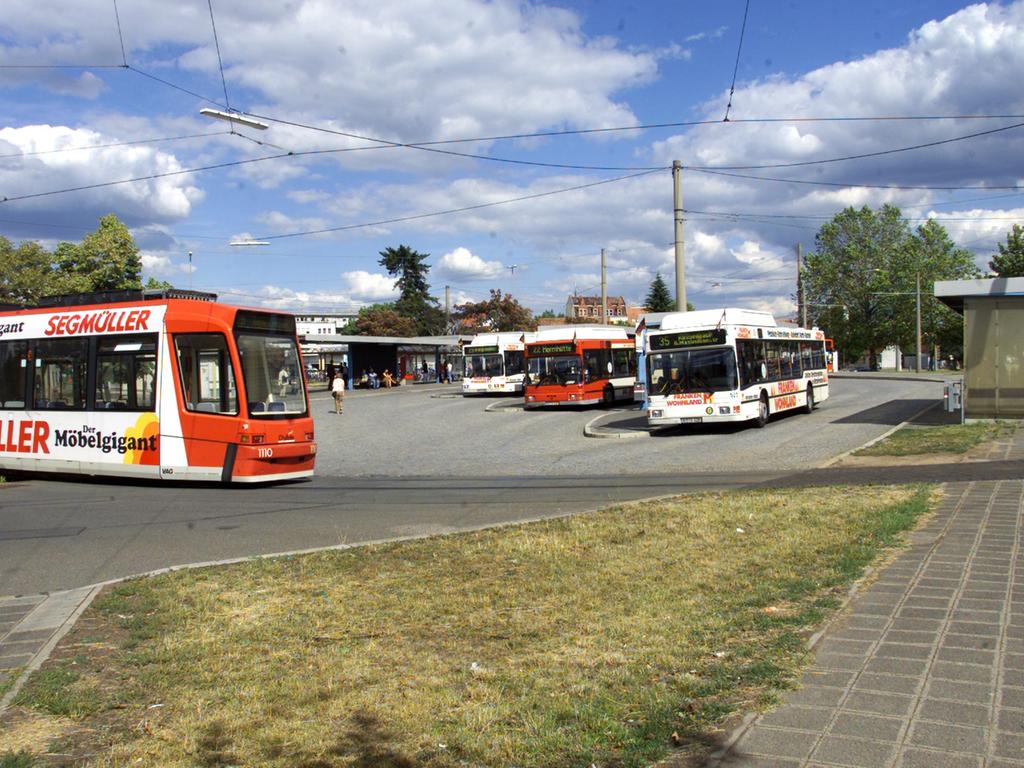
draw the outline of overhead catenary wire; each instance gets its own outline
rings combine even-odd
[[[729,122],[729,115],[732,105],[738,71],[748,15],[749,11],[749,0],[746,0],[743,18],[740,33],[731,85],[723,122]]]
[[[208,5],[212,29],[223,88],[225,106],[230,111],[231,107],[226,84],[226,80],[220,46],[214,18],[214,14],[212,6],[212,0],[208,0]]]

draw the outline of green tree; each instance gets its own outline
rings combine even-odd
[[[676,303],[671,294],[666,284],[659,271],[650,285],[649,291],[644,301],[644,304],[647,311],[652,313],[659,312],[667,312],[674,311],[676,307]],[[687,309],[693,309],[689,305]]]
[[[524,307],[510,294],[502,294],[502,290],[490,289],[490,299],[479,302],[470,302],[454,307],[453,318],[459,331],[469,333],[488,331],[500,331],[535,330],[536,324],[530,310]]]
[[[1024,276],[1024,227],[1018,224],[1013,224],[1011,231],[1007,233],[1005,245],[1001,243],[997,244],[998,254],[994,255],[989,263],[989,267],[997,277],[1017,277]]]
[[[936,347],[957,353],[962,349],[963,317],[934,298],[934,281],[974,278],[981,276],[970,251],[957,246],[942,225],[933,219],[920,226],[911,238],[907,249],[894,258],[891,285],[898,302],[894,313],[897,323],[897,341],[904,352],[916,352],[916,311],[918,276],[920,281],[922,348],[925,352]]]
[[[54,293],[55,275],[52,264],[52,255],[36,242],[32,241],[23,242],[16,247],[7,238],[0,236],[0,302],[24,305],[33,305],[40,298]]]
[[[82,292],[142,288],[140,253],[129,230],[113,213],[102,217],[96,231],[86,235],[80,244],[64,242],[57,244],[54,254],[57,270],[60,274],[61,292]]]
[[[393,304],[376,304],[360,309],[357,319],[341,332],[366,336],[409,337],[417,335],[417,328],[413,319],[399,313]]]
[[[170,282],[162,280],[158,280],[152,277],[149,277],[143,287],[147,290],[167,290],[175,288]]]
[[[395,310],[401,315],[411,319],[414,323],[416,331],[413,335],[432,335],[441,333],[444,329],[445,323],[444,313],[438,306],[437,299],[429,294],[429,285],[426,278],[430,268],[426,261],[430,254],[422,254],[403,244],[396,248],[388,248],[380,252],[380,265],[386,268],[390,275],[396,277],[395,287],[399,289],[401,295],[394,305]]]
[[[543,311],[539,316],[538,314],[538,319],[546,319],[564,317],[564,313],[556,313],[553,309],[548,309]]]
[[[900,301],[906,299],[893,294],[906,285],[906,253],[911,247],[912,235],[898,208],[886,204],[877,212],[865,206],[860,209],[846,208],[821,227],[815,239],[815,253],[808,254],[801,274],[809,317],[834,340],[846,359],[855,360],[867,351],[872,367],[876,365],[878,352],[900,340]]]

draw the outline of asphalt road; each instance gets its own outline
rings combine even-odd
[[[621,501],[693,491],[759,485],[832,482],[834,470],[808,474],[802,482],[793,474],[877,436],[941,397],[941,383],[865,380],[835,380],[832,398],[812,415],[780,417],[763,430],[743,428],[677,430],[628,440],[597,440],[583,437],[583,426],[594,421],[629,421],[638,415],[627,411],[519,411],[507,401],[454,398],[455,387],[411,387],[393,391],[349,394],[343,416],[329,411],[325,392],[313,394],[320,452],[314,481],[267,487],[223,488],[117,482],[33,480],[0,486],[0,595],[23,594],[75,587],[172,565],[452,531],[579,512]],[[878,475],[862,474],[855,482],[868,482]]]

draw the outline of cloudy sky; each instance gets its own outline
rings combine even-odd
[[[449,285],[453,303],[483,298],[497,287],[536,311],[563,309],[568,293],[599,293],[601,248],[607,251],[609,293],[639,304],[657,271],[674,287],[671,162],[683,164],[687,297],[700,308],[734,305],[792,312],[798,243],[808,250],[821,223],[846,206],[897,204],[913,225],[934,216],[984,265],[1013,223],[1024,219],[1024,2],[967,5],[943,0],[751,1],[744,29],[745,2],[556,2],[385,0],[179,0],[5,0],[0,38],[0,233],[16,241],[78,240],[110,211],[129,224],[143,252],[146,275],[218,293],[232,303],[343,310],[394,297],[393,282],[378,265],[378,251],[403,243],[429,255],[431,291],[442,300]],[[261,117],[269,129],[237,128],[200,116],[201,108],[230,109]],[[266,241],[265,247],[231,246],[245,238]]]

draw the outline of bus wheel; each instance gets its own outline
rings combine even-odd
[[[769,414],[769,406],[767,396],[763,391],[758,402],[758,413],[754,423],[757,428],[764,428],[768,422]]]
[[[610,384],[604,389],[603,394],[603,402],[605,405],[609,405],[613,404],[614,400],[614,391]]]
[[[804,412],[808,414],[812,413],[815,406],[813,390],[813,386],[809,385],[807,389],[806,396],[806,402],[804,408]]]

